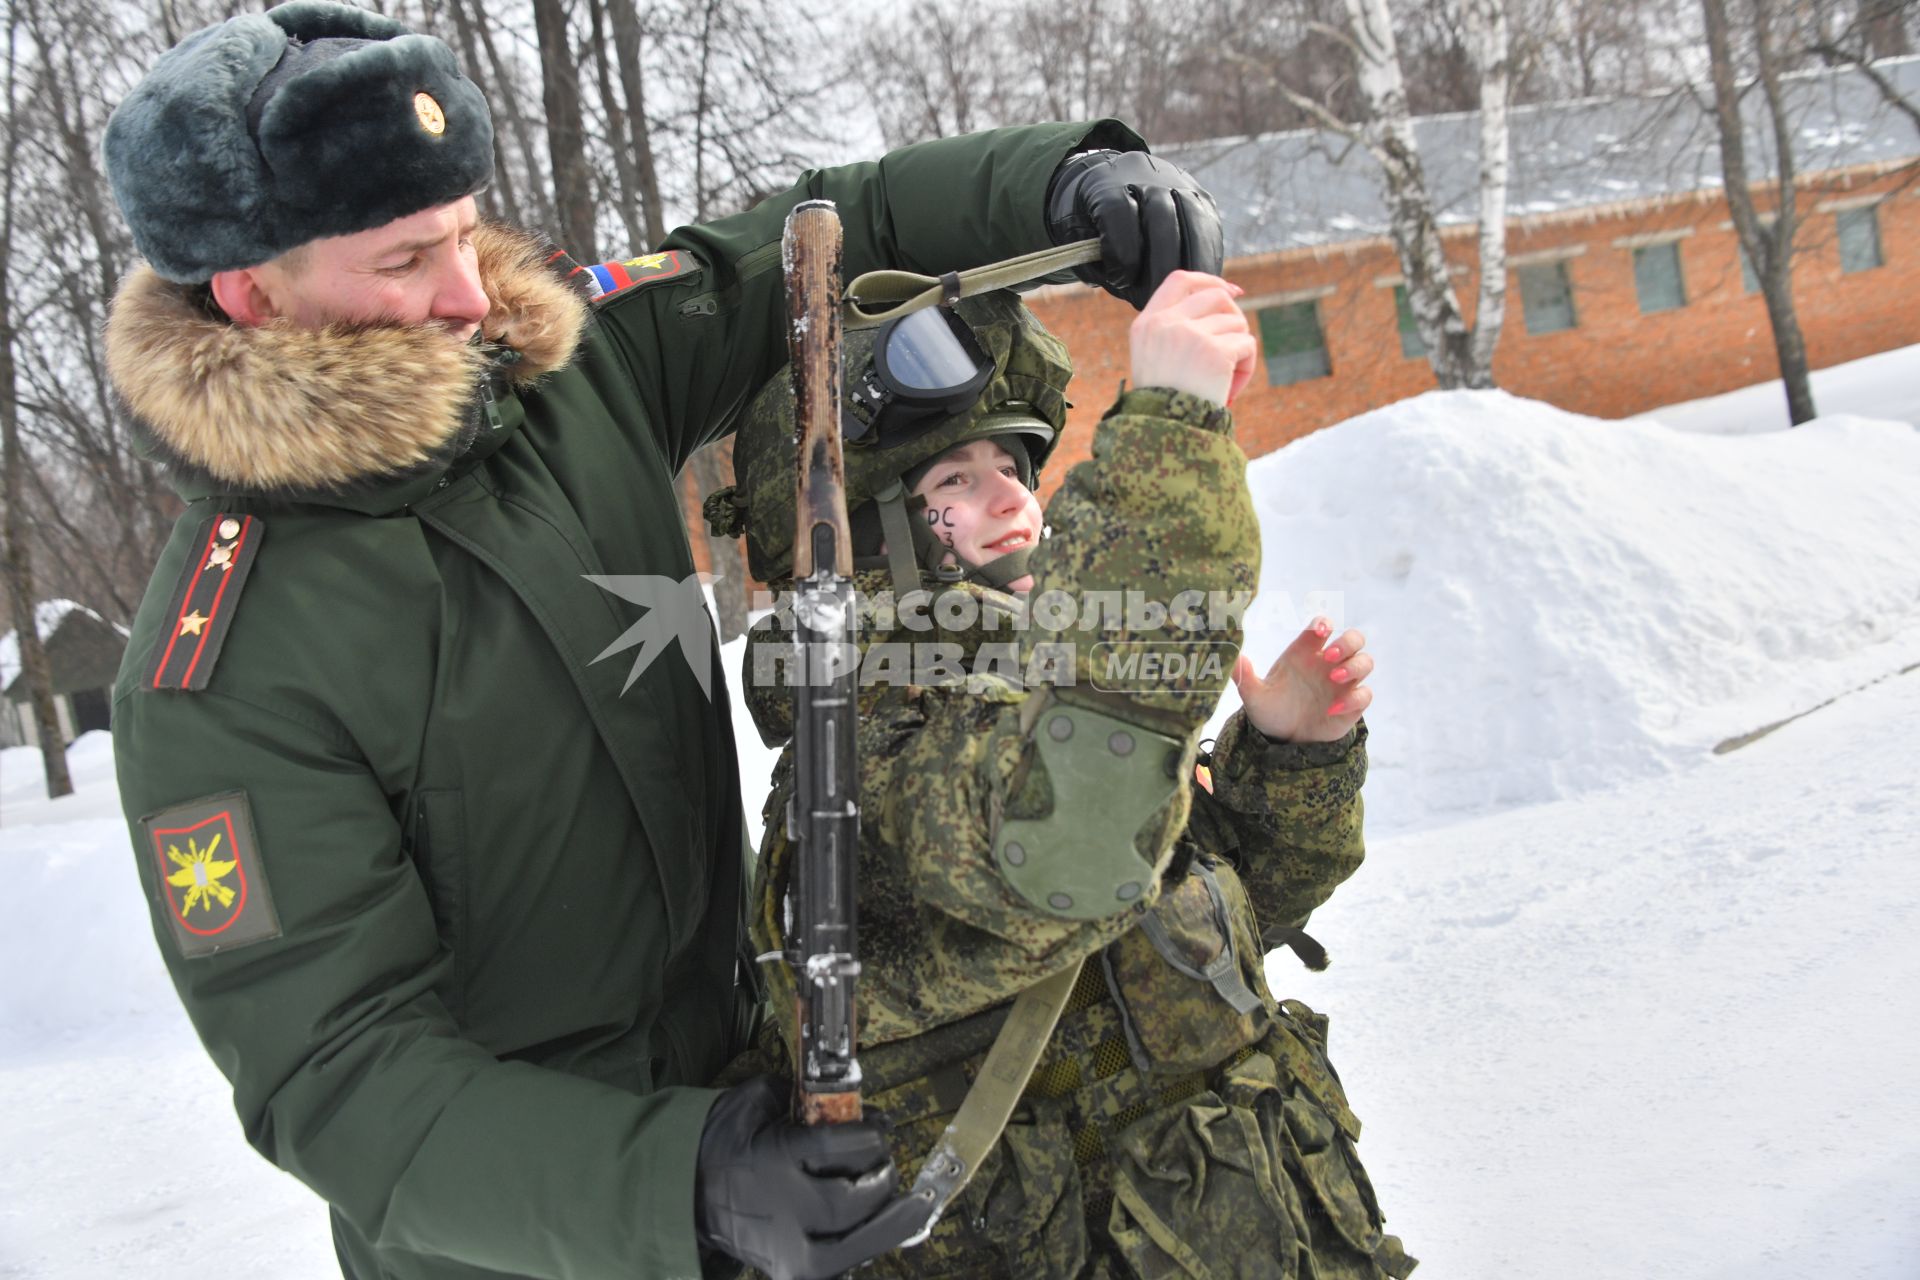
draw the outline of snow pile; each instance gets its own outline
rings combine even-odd
[[[1903,421],[1920,427],[1920,349],[1910,347],[1887,351],[1813,373],[1816,409],[1826,416],[1854,415]],[[1744,434],[1788,429],[1789,423],[1781,381],[1773,380],[1719,395],[1667,406],[1644,416],[1680,430],[1719,434]]]
[[[1746,436],[1681,433],[1649,420],[1597,421],[1497,392],[1430,392],[1317,433],[1253,463],[1250,474],[1265,545],[1260,598],[1248,615],[1249,651],[1267,662],[1334,592],[1338,624],[1361,627],[1378,657],[1368,817],[1376,829],[1508,803],[1543,802],[1700,760],[1718,742],[1790,716],[1920,660],[1920,432],[1903,423],[1829,417],[1796,430]]]
[[[12,895],[47,921],[46,927],[0,929],[0,972],[32,976],[30,981],[0,983],[0,1028],[40,1045],[89,1027],[152,1014],[177,1020],[180,1009],[157,949],[113,779],[112,742],[107,732],[92,732],[73,742],[67,757],[77,793],[48,803],[39,749],[13,747],[0,753],[0,794],[5,804],[5,828],[0,834]]]

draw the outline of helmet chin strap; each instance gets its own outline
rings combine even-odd
[[[1011,584],[1030,573],[1029,562],[1036,548],[1036,544],[1029,544],[973,568],[971,576],[999,590],[1012,592]]]
[[[887,552],[882,556],[859,557],[855,562],[855,568],[888,567],[896,596],[921,589],[926,574],[941,582],[974,581],[1001,591],[1010,591],[1009,584],[1029,574],[1028,564],[1035,548],[1032,544],[980,564],[965,559],[935,536],[930,525],[920,516],[927,506],[924,496],[907,494],[903,483],[897,480],[875,495]]]

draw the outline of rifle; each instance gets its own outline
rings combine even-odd
[[[805,1124],[848,1122],[861,1118],[854,996],[858,972],[855,876],[859,821],[855,736],[857,660],[854,597],[841,446],[840,279],[842,231],[834,203],[816,199],[796,206],[785,225],[783,249],[797,433],[797,518],[794,552],[796,670],[795,784],[787,815],[788,835],[795,849],[786,960],[793,968],[797,990],[796,1115]]]
[[[788,837],[795,850],[791,878],[792,917],[785,956],[796,979],[796,1117],[804,1124],[847,1122],[861,1118],[854,993],[858,965],[855,888],[859,820],[855,728],[858,657],[841,439],[841,226],[832,201],[815,200],[794,207],[782,238],[797,428],[797,517],[794,548],[796,670],[795,783],[786,816]],[[922,1167],[914,1185],[860,1230],[909,1246],[922,1242],[983,1162],[1009,1118],[1079,975],[1077,962],[1017,997],[963,1104]],[[1097,256],[1096,241],[1059,249],[1076,263]],[[1034,269],[1022,259],[1013,278],[1025,279]]]

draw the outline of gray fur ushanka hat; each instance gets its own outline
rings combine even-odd
[[[447,44],[373,12],[322,0],[295,0],[264,13],[245,15],[196,31],[162,56],[113,113],[103,148],[110,181],[138,249],[165,279],[201,283],[219,271],[253,266],[315,239],[363,231],[475,192],[492,179],[493,141],[489,109],[477,87],[461,73]]]

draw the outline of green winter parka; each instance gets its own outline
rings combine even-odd
[[[694,574],[674,478],[697,447],[730,431],[750,395],[785,361],[779,239],[786,212],[801,199],[831,197],[843,212],[848,274],[884,265],[937,274],[1043,247],[1045,186],[1063,157],[1085,146],[1141,146],[1110,122],[1008,130],[908,147],[874,163],[819,171],[747,214],[674,233],[638,283],[588,307],[527,238],[493,229],[478,244],[492,308],[481,345],[459,350],[433,329],[241,329],[143,267],[126,282],[109,324],[111,375],[136,426],[187,502],[137,617],[113,707],[120,789],[161,950],[187,1013],[225,1076],[249,1143],[329,1201],[343,1269],[361,1278],[695,1276],[692,1172],[713,1076],[740,1045],[755,1009],[742,981],[744,842],[728,702],[711,637],[600,656],[649,611],[586,579],[602,574],[683,583]]]

